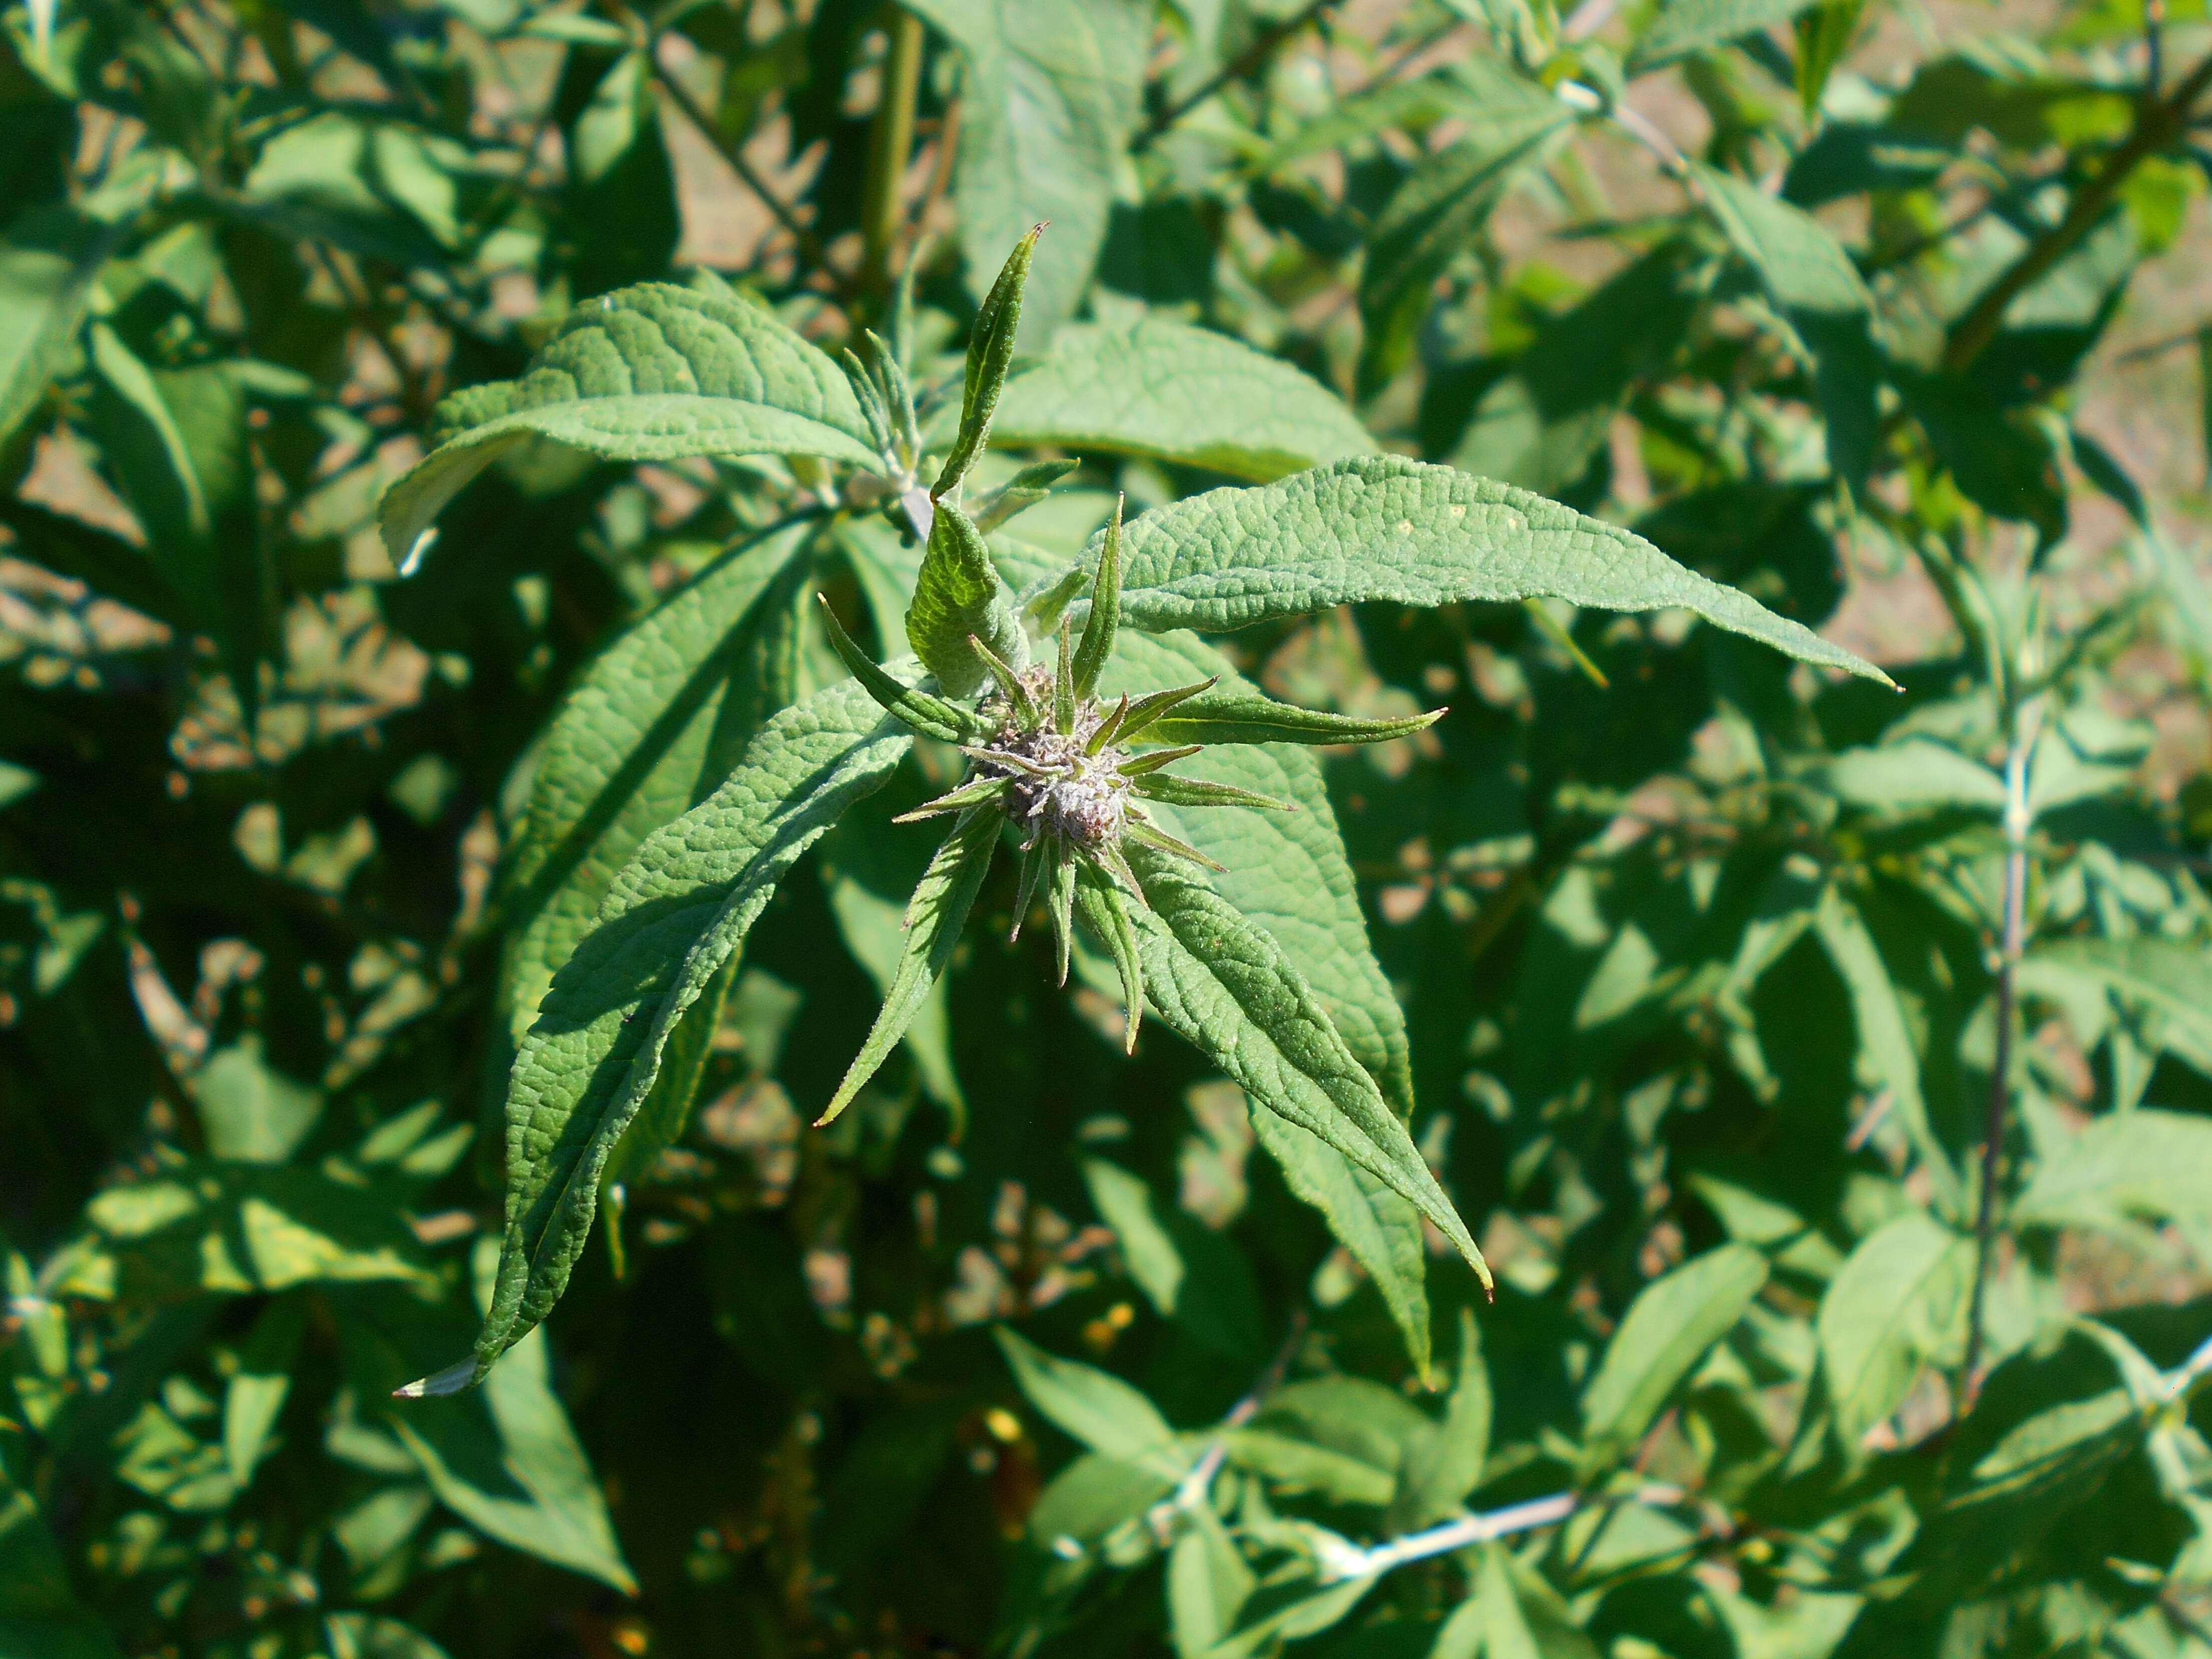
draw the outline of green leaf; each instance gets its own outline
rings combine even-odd
[[[1170,1549],[1167,1571],[1169,1622],[1178,1659],[1199,1659],[1226,1637],[1255,1586],[1256,1577],[1212,1511],[1201,1508],[1192,1514],[1188,1527]]]
[[[2130,1216],[2154,1219],[2212,1217],[2212,1118],[2146,1108],[2098,1117],[2071,1139],[2051,1146],[2038,1164],[2033,1177],[2012,1206],[2011,1220],[2020,1226],[2116,1226]]]
[[[298,1297],[283,1297],[270,1303],[256,1321],[239,1355],[239,1366],[225,1383],[222,1446],[234,1486],[242,1492],[249,1484],[255,1468],[269,1449],[269,1439],[289,1390],[291,1374],[306,1320],[306,1304]]]
[[[1435,1433],[1433,1450],[1407,1472],[1407,1519],[1414,1528],[1425,1526],[1455,1514],[1479,1486],[1488,1455],[1493,1413],[1492,1394],[1475,1317],[1471,1310],[1462,1309],[1460,1316],[1460,1348],[1455,1385],[1446,1401],[1444,1419]]]
[[[905,945],[877,1018],[817,1123],[817,1127],[836,1118],[901,1040],[949,963],[976,895],[989,868],[1005,818],[994,808],[971,809],[955,826],[923,874],[904,915]]]
[[[580,232],[573,273],[574,292],[590,295],[665,271],[683,228],[675,181],[663,131],[652,63],[645,51],[629,51],[618,57],[601,78],[570,130],[568,207]]]
[[[1144,734],[1145,739],[1166,744],[1345,744],[1383,742],[1409,736],[1427,728],[1441,718],[1443,710],[1392,719],[1367,720],[1284,703],[1262,695],[1243,693],[1201,694],[1179,704],[1153,722]]]
[[[302,1283],[422,1282],[428,1277],[416,1240],[404,1221],[402,1203],[391,1190],[322,1170],[207,1162],[181,1165],[161,1179],[106,1188],[86,1206],[85,1216],[123,1295],[132,1299],[164,1299],[194,1290],[233,1294],[278,1291]]]
[[[1296,743],[1269,743],[1209,749],[1177,764],[1185,775],[1293,804],[1291,813],[1228,807],[1154,813],[1175,832],[1228,869],[1211,884],[1234,908],[1267,930],[1320,998],[1331,1022],[1402,1115],[1410,1115],[1413,1102],[1403,1012],[1371,948],[1359,895],[1319,762],[1310,750]],[[1258,692],[1221,653],[1191,634],[1147,635],[1123,633],[1103,684],[1108,696],[1218,677],[1225,696],[1258,699]],[[1265,699],[1271,712],[1288,708]]]
[[[1340,398],[1301,371],[1225,335],[1154,317],[1122,325],[1070,325],[1056,336],[1049,353],[1008,382],[993,432],[993,442],[1003,447],[1057,447],[1080,453],[1144,456],[1260,483],[1376,449],[1374,441]]]
[[[906,624],[908,637],[917,656],[951,696],[964,697],[981,690],[988,673],[969,641],[978,639],[1017,672],[1028,665],[1028,646],[1016,610],[1000,580],[986,541],[957,505],[947,501],[938,505]]]
[[[1668,0],[1657,9],[1629,57],[1629,73],[1644,74],[1678,59],[1790,21],[1814,3],[1814,0]]]
[[[1023,1394],[1042,1416],[1090,1449],[1175,1480],[1182,1476],[1190,1461],[1177,1449],[1175,1432],[1145,1395],[1110,1373],[1046,1352],[1008,1327],[994,1327],[994,1334]]]
[[[1430,1659],[1596,1659],[1600,1650],[1576,1621],[1556,1592],[1537,1573],[1516,1562],[1502,1545],[1489,1542],[1480,1547],[1479,1564],[1469,1595],[1446,1621],[1430,1652]]]
[[[1312,989],[1336,1031],[1402,1117],[1413,1109],[1412,1073],[1402,1010],[1370,945],[1364,911],[1318,760],[1309,747],[1272,744],[1208,749],[1179,765],[1188,775],[1295,804],[1291,814],[1227,806],[1182,811],[1148,805],[1154,817],[1226,869],[1211,884],[1238,912],[1264,928]],[[1379,1177],[1353,1164],[1321,1138],[1270,1111],[1252,1115],[1256,1138],[1281,1168],[1294,1194],[1329,1218],[1332,1230],[1373,1280],[1406,1337],[1417,1369],[1426,1371],[1430,1314],[1423,1285],[1425,1254],[1419,1212]],[[1122,631],[1101,685],[1109,696],[1219,676],[1230,695],[1257,695],[1225,658],[1192,634],[1148,635]]]
[[[905,912],[927,864],[927,844],[920,831],[908,831],[895,842],[878,825],[848,820],[824,839],[822,857],[827,896],[842,938],[883,998],[888,998],[906,950]],[[902,1038],[925,1092],[951,1113],[956,1125],[964,1121],[966,1099],[953,1066],[949,1006],[945,980],[939,978],[927,993]]]
[[[614,883],[594,927],[556,976],[514,1061],[507,1102],[507,1219],[496,1292],[477,1346],[473,1379],[481,1382],[500,1354],[550,1312],[589,1234],[603,1164],[653,1083],[669,1033],[738,947],[790,866],[855,801],[879,788],[911,745],[855,682],[843,682],[780,713],[763,727],[729,778],[708,800],[647,839]]]
[[[510,930],[501,991],[515,1041],[526,1030],[556,972],[589,928],[608,888],[646,836],[688,810],[721,780],[708,774],[712,739],[727,704],[745,698],[755,609],[794,557],[808,530],[795,525],[779,529],[717,563],[617,637],[579,677],[548,727],[502,906]]]
[[[1114,1232],[1127,1272],[1157,1311],[1164,1317],[1175,1316],[1186,1270],[1182,1254],[1153,1207],[1150,1190],[1141,1178],[1105,1159],[1086,1159],[1081,1169],[1097,1214]]]
[[[1331,1233],[1372,1280],[1404,1339],[1416,1372],[1425,1375],[1431,1361],[1430,1309],[1425,1285],[1426,1249],[1419,1209],[1381,1177],[1355,1162],[1323,1137],[1269,1109],[1254,1109],[1250,1117],[1256,1141],[1277,1164],[1291,1194],[1322,1215]]]
[[[1381,599],[1416,605],[1553,596],[1585,606],[1629,611],[1682,605],[1723,628],[1768,644],[1795,658],[1889,683],[1880,669],[1734,590],[1696,575],[1636,535],[1533,495],[1444,468],[1391,457],[1348,460],[1257,489],[1218,489],[1143,514],[1124,532],[1124,623],[1153,632],[1181,628],[1224,631],[1355,601]],[[1085,557],[1095,560],[1101,538],[1095,537]]]
[[[1889,970],[1858,909],[1832,884],[1824,891],[1814,912],[1814,929],[1850,994],[1857,1042],[1856,1069],[1867,1087],[1886,1092],[1891,1111],[1905,1131],[1932,1185],[1937,1209],[1948,1218],[1965,1213],[1958,1175],[1930,1123],[1922,1088],[1919,1060]]]
[[[2002,778],[1990,768],[1949,746],[1924,738],[1909,738],[1897,742],[1846,750],[1825,767],[1826,783],[1842,800],[1855,806],[1893,814],[1934,809],[2001,812],[2007,800]]]
[[[385,1419],[415,1458],[441,1502],[488,1535],[516,1549],[635,1595],[638,1588],[616,1538],[606,1504],[583,1449],[551,1384],[549,1346],[542,1331],[532,1329],[507,1348],[505,1362],[477,1389],[460,1397],[411,1401],[392,1409]],[[489,1307],[493,1253],[487,1238],[480,1241],[471,1261],[479,1306]]]
[[[1833,234],[1802,210],[1761,190],[1754,184],[1701,164],[1693,170],[1711,212],[1739,253],[1753,267],[1778,305],[1787,310],[1821,316],[1865,314],[1873,310],[1873,298],[1859,272]]]
[[[93,280],[121,236],[121,228],[101,225],[72,210],[52,207],[22,215],[0,237],[0,448],[35,410],[54,376],[60,372],[82,320]]]
[[[1396,1471],[1347,1451],[1320,1444],[1310,1439],[1262,1429],[1239,1427],[1223,1437],[1230,1464],[1261,1477],[1272,1492],[1291,1496],[1311,1494],[1327,1502],[1379,1509],[1390,1504],[1400,1486]]]
[[[1127,133],[1134,121],[1152,31],[1152,8],[1147,0],[915,0],[911,9],[951,39],[964,59],[960,98],[963,116],[952,184],[970,288],[982,296],[984,273],[996,271],[1007,250],[1040,221],[1053,227],[1025,295],[1032,343],[1041,343],[1075,311],[1103,245]]]
[[[1828,0],[1798,15],[1795,22],[1797,49],[1796,60],[1796,84],[1802,114],[1808,125],[1817,118],[1821,100],[1831,76],[1851,45],[1864,9],[1865,0]]]
[[[1903,1401],[1926,1363],[1952,1352],[1960,1341],[1973,1273],[1972,1242],[1916,1211],[1896,1217],[1858,1244],[1827,1288],[1816,1316],[1815,1331],[1838,1435],[1846,1452],[1855,1452],[1868,1431],[1887,1419]]]
[[[329,1613],[323,1622],[332,1659],[449,1659],[444,1649],[417,1630],[396,1619],[359,1612]]]
[[[1243,1088],[1254,1105],[1312,1133],[1407,1200],[1444,1234],[1487,1285],[1489,1273],[1467,1229],[1372,1077],[1350,1052],[1309,985],[1273,939],[1182,863],[1134,846],[1131,856],[1152,905],[1139,920],[1149,994],[1164,1019]]]
[[[573,311],[518,380],[470,388],[440,407],[447,440],[391,487],[380,509],[386,545],[394,562],[407,569],[420,538],[449,501],[495,461],[537,438],[550,439],[607,459],[663,460],[703,455],[803,454],[875,466],[879,461],[847,380],[836,363],[757,302],[660,283],[645,283],[592,300]]]
[[[324,1107],[319,1092],[283,1074],[266,1062],[259,1034],[248,1031],[235,1042],[211,1054],[191,1081],[210,1156],[220,1160],[275,1165],[286,1162],[319,1121]]]
[[[1491,213],[1519,175],[1575,118],[1571,107],[1497,58],[1471,56],[1456,68],[1474,83],[1458,111],[1466,131],[1449,148],[1424,160],[1393,195],[1370,233],[1358,299],[1367,331],[1358,375],[1363,392],[1378,389],[1408,365],[1418,325],[1431,303],[1436,280],[1455,258],[1467,252]]]
[[[1013,357],[1025,289],[1037,240],[1044,228],[1041,224],[1028,231],[1015,246],[979,308],[967,355],[961,412],[957,434],[931,494],[933,501],[957,490],[987,443]]]
[[[104,1621],[77,1601],[64,1561],[31,1495],[9,1480],[4,1465],[0,1465],[0,1650],[27,1659],[114,1659],[118,1651]]]
[[[1600,1470],[1631,1452],[1675,1389],[1713,1345],[1732,1330],[1767,1279],[1766,1257],[1748,1246],[1731,1243],[1713,1249],[1668,1273],[1639,1292],[1608,1344],[1602,1361],[1582,1401],[1585,1468]]]
[[[1323,1587],[1279,1607],[1209,1650],[1206,1659],[1250,1659],[1250,1656],[1275,1650],[1282,1644],[1323,1633],[1346,1619],[1377,1581],[1371,1574]]]
[[[2201,948],[2164,939],[2139,937],[2123,939],[2087,939],[2058,940],[2037,946],[2029,963],[2049,965],[2094,979],[2125,1000],[2151,1011],[2164,1023],[2165,1046],[2203,1073],[2212,1074],[2212,966]]]
[[[216,362],[171,371],[151,368],[107,322],[100,321],[90,329],[92,362],[98,378],[91,406],[94,430],[128,502],[145,531],[150,556],[187,606],[195,628],[215,639],[240,702],[251,715],[258,701],[258,664],[274,601],[274,574],[264,567],[247,441],[247,409],[234,365]]]

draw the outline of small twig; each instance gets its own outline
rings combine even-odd
[[[1243,51],[1191,92],[1163,108],[1131,139],[1131,151],[1142,152],[1170,126],[1232,82],[1244,77],[1259,67],[1281,42],[1316,18],[1336,0],[1312,0],[1296,13],[1260,31]]]
[[[657,40],[650,54],[655,81],[678,109],[734,171],[741,181],[765,205],[779,224],[793,239],[803,259],[832,281],[842,301],[851,296],[851,283],[834,268],[820,240],[771,187],[744,155],[741,147],[727,140],[713,120],[680,82],[659,64]]]
[[[924,32],[921,19],[901,5],[887,6],[884,27],[888,37],[877,110],[873,118],[861,216],[865,246],[859,280],[861,291],[872,295],[882,292],[887,281],[892,249],[902,221],[902,185],[912,154],[918,86],[923,56]]]
[[[1567,1491],[1450,1522],[1366,1549],[1330,1550],[1322,1563],[1328,1577],[1338,1580],[1370,1577],[1418,1560],[1558,1523],[1574,1515],[1583,1501],[1579,1494]],[[1679,1488],[1653,1483],[1637,1491],[1626,1501],[1657,1506],[1678,1504],[1684,1496]]]
[[[1271,1393],[1279,1387],[1304,1339],[1308,1323],[1304,1309],[1294,1310],[1285,1338],[1262,1375],[1222,1419],[1218,1431],[1194,1465],[1169,1497],[1159,1501],[1146,1512],[1146,1523],[1155,1536],[1164,1540],[1170,1533],[1176,1515],[1193,1512],[1206,1502],[1212,1482],[1227,1460],[1227,1433],[1249,1423]]]
[[[2163,69],[2162,31],[2166,17],[2165,0],[2145,0],[2144,27],[2146,52],[2145,96],[2153,100],[2159,98]]]
[[[2041,699],[2035,696],[2017,709],[2008,747],[2003,824],[2006,843],[2003,929],[1997,975],[1996,1051],[1989,1099],[1976,1230],[1976,1268],[1962,1379],[1961,1412],[1970,1409],[1978,1393],[1985,1332],[1987,1289],[1991,1273],[2000,1169],[2009,1097],[2014,1017],[2016,971],[2024,947],[2027,838],[2032,822],[2028,799],[2029,769],[2040,723]]]
[[[1943,356],[1944,371],[1957,374],[1969,368],[1998,332],[2011,302],[2052,268],[2096,227],[2139,163],[2178,141],[2191,122],[2195,100],[2212,82],[2212,57],[2208,57],[2178,86],[2170,100],[2148,94],[2138,106],[2135,123],[2128,137],[2110,155],[2094,179],[2074,192],[2062,221],[2030,246],[1990,287],[1952,331]]]

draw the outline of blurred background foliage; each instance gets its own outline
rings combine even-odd
[[[2195,1397],[2212,1328],[2212,743],[2206,467],[2212,35],[2200,0],[28,0],[0,52],[0,1653],[17,1656],[1129,1653],[1686,1659],[2212,1654],[2212,1467]],[[823,478],[779,461],[616,466],[549,447],[516,453],[458,500],[403,574],[375,532],[380,492],[436,439],[441,397],[516,372],[574,302],[641,279],[737,285],[828,345],[883,314],[888,276],[914,262],[927,383],[943,381],[1003,251],[1047,217],[1024,348],[1112,363],[1141,327],[1195,324],[1284,359],[1345,401],[1344,440],[1451,463],[1604,515],[1891,668],[1905,695],[1835,681],[1674,617],[1366,606],[1222,642],[1279,696],[1369,716],[1452,705],[1430,733],[1329,761],[1329,787],[1412,1030],[1420,1142],[1499,1272],[1492,1305],[1431,1236],[1438,1370],[1425,1390],[1375,1293],[1253,1146],[1242,1096],[1158,1031],[1125,1062],[1111,990],[1048,991],[1036,941],[970,944],[904,1052],[830,1132],[804,1130],[867,1027],[920,848],[843,834],[779,895],[729,990],[683,1137],[638,1170],[558,1315],[471,1395],[401,1404],[389,1391],[466,1348],[498,1221],[502,937],[539,732],[592,654]],[[1259,393],[1085,464],[1000,546],[1066,558],[1107,514],[1328,457],[1200,442],[1283,414]],[[844,517],[793,568],[761,641],[797,690],[840,675],[798,614],[902,568],[880,520]],[[1473,1512],[1445,1549],[1388,1545]]]

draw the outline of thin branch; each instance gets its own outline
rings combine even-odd
[[[877,111],[873,118],[861,216],[865,246],[858,283],[869,295],[881,293],[887,282],[892,249],[902,218],[902,185],[913,149],[916,102],[924,45],[922,20],[901,5],[887,7],[884,25],[888,38]]]
[[[2013,300],[2050,270],[2095,228],[2138,164],[2179,140],[2192,120],[2194,101],[2212,82],[2212,57],[2206,58],[2165,100],[2148,94],[2138,106],[2135,124],[2127,139],[2111,155],[2095,178],[2075,191],[2061,222],[2036,240],[1996,279],[1952,331],[1942,358],[1945,371],[1958,374],[1970,367],[1994,338]]]
[[[1987,1290],[1992,1270],[2000,1169],[2011,1086],[2016,971],[2024,948],[2027,839],[2032,822],[2028,795],[2030,764],[2040,725],[2042,700],[2033,696],[2014,712],[2008,749],[2003,824],[2006,843],[2003,929],[1997,975],[1996,1036],[1986,1122],[1976,1232],[1976,1272],[1970,1310],[1960,1410],[1970,1410],[1978,1391],[1985,1335]]]
[[[1277,1353],[1249,1391],[1224,1416],[1219,1431],[1170,1496],[1158,1502],[1146,1514],[1146,1522],[1157,1538],[1164,1539],[1170,1534],[1176,1516],[1194,1510],[1207,1501],[1212,1482],[1227,1460],[1226,1434],[1249,1421],[1269,1395],[1279,1387],[1305,1335],[1308,1322],[1304,1308],[1294,1310],[1286,1335]]]
[[[1330,1549],[1321,1559],[1328,1577],[1339,1580],[1370,1577],[1418,1560],[1558,1523],[1571,1516],[1582,1504],[1581,1494],[1565,1492],[1450,1522],[1369,1548]],[[1627,1501],[1656,1507],[1680,1503],[1683,1495],[1679,1487],[1654,1484],[1638,1490]]]
[[[1132,152],[1145,151],[1163,132],[1233,81],[1242,79],[1261,66],[1280,43],[1316,18],[1336,0],[1312,0],[1299,11],[1260,31],[1244,50],[1192,91],[1163,108],[1131,140]]]

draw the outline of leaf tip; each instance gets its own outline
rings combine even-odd
[[[476,1382],[478,1360],[473,1354],[439,1371],[402,1385],[392,1391],[392,1397],[401,1399],[416,1399],[448,1396],[464,1391]]]

